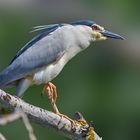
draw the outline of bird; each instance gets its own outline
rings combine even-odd
[[[91,20],[79,20],[74,22],[66,23],[62,23],[46,25],[39,26],[33,27],[33,32],[39,32],[35,37],[19,50],[8,66],[0,73],[0,88],[3,89],[11,87],[16,87],[16,96],[22,98],[25,92],[30,86],[44,84],[43,93],[47,94],[48,98],[51,103],[53,110],[56,114],[61,114],[58,109],[56,104],[57,96],[56,86],[51,82],[62,70],[67,63],[76,55],[89,47],[91,43],[108,39],[108,38],[124,40],[124,37],[118,34],[106,30],[101,26],[95,22]]]

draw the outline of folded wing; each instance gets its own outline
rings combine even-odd
[[[48,65],[54,62],[63,55],[64,50],[64,46],[63,43],[60,38],[60,31],[58,31],[61,27],[58,26],[58,25],[54,25],[56,26],[52,27],[39,35],[32,40],[20,50],[11,62],[9,66],[2,72],[0,74],[0,87],[2,87],[8,84],[24,77],[28,75],[31,75],[40,68]],[[56,32],[55,34],[53,33]]]

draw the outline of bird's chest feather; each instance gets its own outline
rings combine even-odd
[[[67,62],[74,57],[77,53],[81,51],[82,50],[78,47],[70,47],[72,48],[64,52],[63,56],[56,61],[51,64],[44,67],[38,70],[33,76],[33,81],[37,84],[46,83],[54,79],[61,71]]]

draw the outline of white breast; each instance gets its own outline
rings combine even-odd
[[[47,66],[42,68],[33,75],[33,80],[35,84],[47,83],[56,77],[61,71],[67,62],[78,53],[82,50],[78,47],[71,47],[70,49],[66,51],[62,57],[57,61]]]

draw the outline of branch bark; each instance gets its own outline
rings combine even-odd
[[[21,99],[4,92],[3,90],[0,90],[0,103],[5,107],[7,107],[12,110],[21,110],[27,115],[30,120],[36,123],[38,123],[45,126],[50,127],[54,129],[58,132],[71,139],[80,140],[99,140],[103,139],[99,137],[94,130],[92,126],[89,125],[80,113],[77,113],[74,122],[76,123],[72,123],[67,117],[62,117],[54,113],[43,109],[32,105],[25,102]]]
[[[0,132],[0,140],[6,140],[6,139]]]

